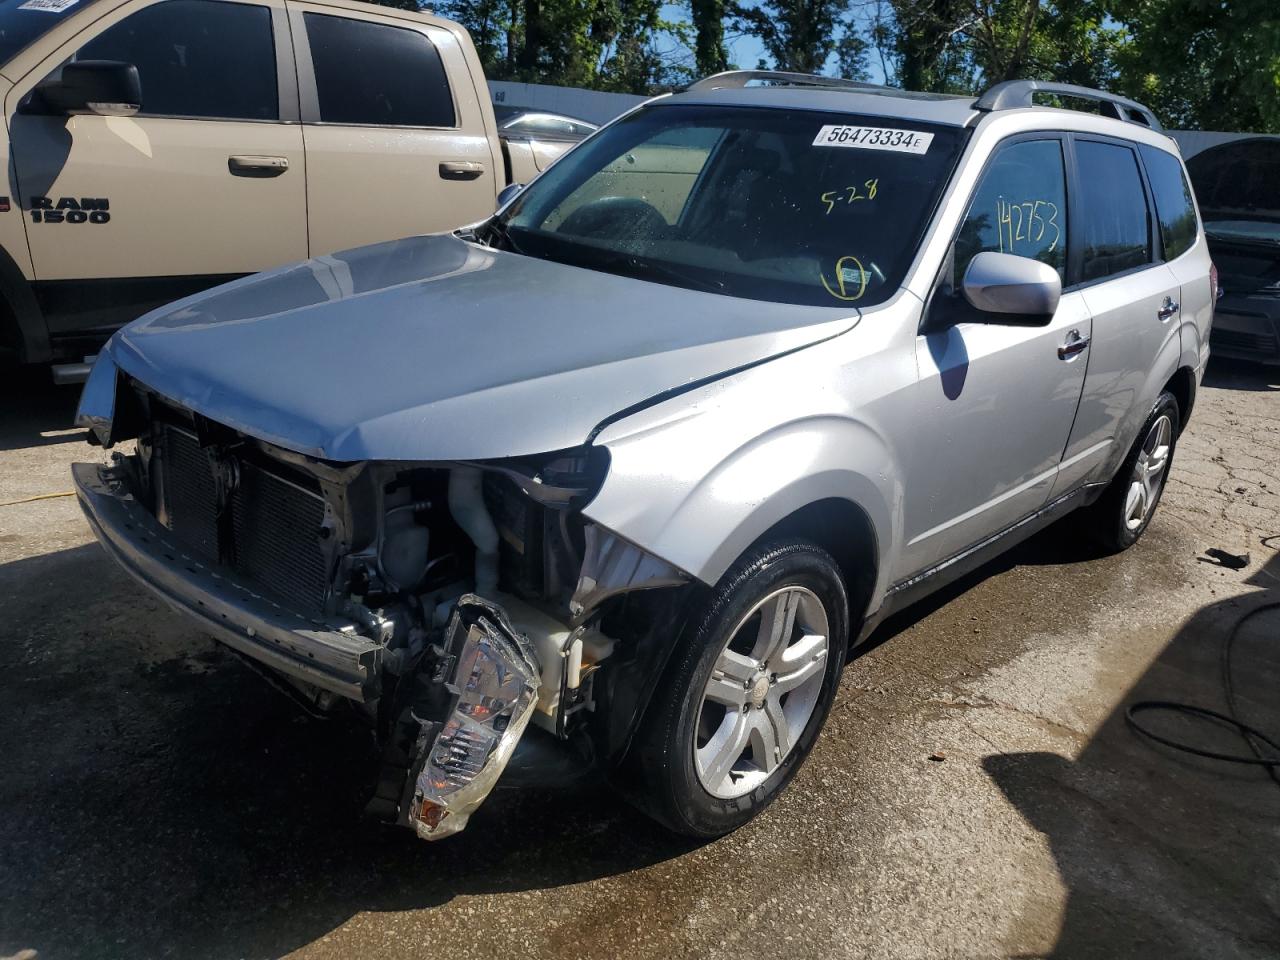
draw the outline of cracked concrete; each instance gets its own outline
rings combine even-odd
[[[790,789],[762,818],[730,837],[700,847],[668,836],[599,787],[496,796],[461,837],[431,846],[359,821],[359,783],[368,744],[339,727],[300,718],[237,662],[134,587],[99,551],[69,498],[0,508],[0,671],[8,708],[0,739],[7,772],[0,799],[0,957],[33,948],[42,957],[497,957],[936,957],[1275,958],[1280,952],[1280,791],[1256,769],[1227,767],[1153,748],[1126,729],[1122,708],[1136,698],[1173,698],[1222,709],[1219,655],[1224,634],[1242,613],[1280,594],[1280,522],[1280,377],[1248,368],[1213,366],[1178,451],[1162,507],[1143,542],[1122,556],[1096,559],[1070,536],[1072,519],[893,622],[848,666],[826,731]],[[67,489],[66,463],[95,453],[64,432],[75,394],[10,382],[0,425],[0,502]],[[1259,727],[1280,731],[1280,616],[1251,621],[1237,642],[1236,680],[1244,714]],[[1236,737],[1168,720],[1170,729],[1228,751],[1243,747]],[[1209,546],[1252,555],[1246,570],[1231,571],[1197,560]]]

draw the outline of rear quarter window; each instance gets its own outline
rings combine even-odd
[[[1152,190],[1164,248],[1165,259],[1172,260],[1184,253],[1194,244],[1197,232],[1197,220],[1193,196],[1178,159],[1168,152],[1149,146],[1141,146],[1140,150]]]

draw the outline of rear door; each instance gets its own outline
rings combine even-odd
[[[1093,333],[1083,394],[1054,494],[1064,492],[1083,482],[1107,480],[1119,465],[1162,388],[1178,367],[1180,294],[1177,278],[1166,264],[1159,262],[1158,228],[1135,145],[1121,140],[1074,134],[1075,182],[1073,213],[1080,230],[1074,267],[1078,288],[1093,318]]]
[[[7,101],[14,164],[39,297],[54,335],[93,330],[130,319],[146,308],[233,276],[261,270],[307,256],[304,157],[287,23],[282,0],[164,0],[154,3],[129,3],[111,12],[50,56],[15,86]],[[131,117],[49,115],[24,101],[33,86],[72,59],[125,61],[138,67],[143,97],[140,112]]]
[[[1201,364],[1207,359],[1207,344],[1215,307],[1210,277],[1212,264],[1206,242],[1201,233],[1193,194],[1180,158],[1173,153],[1144,144],[1139,149],[1153,197],[1162,256],[1179,283],[1180,346],[1183,356],[1195,356]]]
[[[910,444],[904,515],[908,526],[904,563],[908,569],[920,570],[971,547],[1043,506],[1053,485],[1084,382],[1088,350],[1078,345],[1090,337],[1090,317],[1080,293],[1066,292],[1048,325],[1018,326],[979,316],[960,299],[959,284],[973,256],[984,251],[1009,253],[1046,262],[1066,277],[1069,223],[1063,138],[1053,135],[1033,135],[997,147],[980,180],[953,246],[953,271],[932,298],[929,317],[935,331],[917,337],[916,354],[920,375],[917,423]],[[953,316],[959,321],[937,328],[935,319]]]
[[[497,157],[461,42],[449,30],[412,19],[372,13],[349,14],[345,8],[290,2],[289,8],[297,57],[303,131],[308,162],[307,188],[310,249],[313,256],[384,240],[449,230],[492,214],[499,182]]]

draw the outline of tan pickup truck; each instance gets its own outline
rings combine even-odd
[[[579,139],[570,132],[499,131],[473,41],[461,26],[434,16],[340,0],[0,0],[0,90],[6,121],[0,140],[9,174],[7,196],[0,196],[0,349],[30,363],[70,361],[54,371],[68,380],[113,329],[158,305],[244,274],[381,240],[448,230],[491,215],[502,188],[527,181]]]

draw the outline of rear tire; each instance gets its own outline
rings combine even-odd
[[[1118,472],[1103,495],[1089,510],[1089,531],[1093,540],[1109,553],[1124,551],[1138,541],[1151,521],[1162,495],[1172,461],[1180,426],[1180,411],[1175,397],[1166,391],[1161,393]]]
[[[830,709],[847,652],[849,629],[848,599],[837,564],[826,551],[807,541],[770,544],[753,549],[728,572],[687,628],[642,723],[629,759],[632,801],[675,833],[711,839],[729,833],[763,810],[789,782],[812,747]]]

